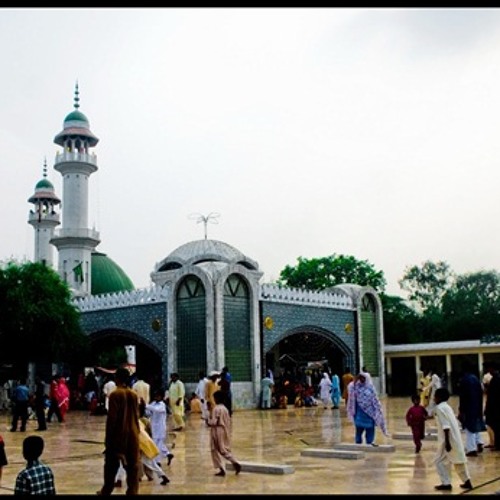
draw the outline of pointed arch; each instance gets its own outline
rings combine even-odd
[[[176,292],[176,322],[177,370],[181,379],[187,381],[196,380],[200,370],[206,370],[207,354],[206,321],[206,291],[201,279],[190,273],[179,282]]]

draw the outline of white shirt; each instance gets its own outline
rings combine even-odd
[[[446,402],[442,402],[435,406],[434,412],[436,421],[438,445],[435,458],[435,461],[442,459],[446,456],[452,463],[466,463],[467,459],[466,460],[465,450],[458,421],[451,406]],[[451,446],[450,452],[446,452],[445,447],[445,429],[449,429],[449,439]]]
[[[139,379],[133,384],[132,389],[138,395],[139,399],[140,399],[144,400],[145,404],[149,404],[150,402],[150,384],[141,379]]]
[[[110,380],[104,384],[103,389],[103,393],[105,396],[105,407],[107,411],[109,408],[109,395],[116,389],[116,385],[114,381]]]

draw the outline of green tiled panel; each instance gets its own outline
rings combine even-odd
[[[224,333],[225,355],[225,365],[228,366],[233,381],[251,381],[252,354],[250,332],[250,320],[249,303],[247,297],[242,297],[224,296]]]
[[[200,370],[206,371],[206,360],[207,356],[206,349],[206,296],[191,297],[177,300],[177,325],[176,329],[177,357],[178,372],[182,381],[187,382],[196,382],[198,378],[198,374]]]
[[[378,341],[376,318],[375,312],[363,311],[361,312],[362,330],[361,334],[362,336],[362,347],[363,363],[370,371],[373,375],[378,375],[380,370],[379,364]]]

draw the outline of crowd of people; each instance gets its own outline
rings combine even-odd
[[[307,407],[320,406],[324,408],[339,409],[342,399],[347,399],[347,386],[354,378],[348,366],[341,377],[325,363],[321,368],[311,368],[300,366],[293,368],[284,368],[276,375],[269,368],[261,380],[261,391],[259,405],[261,409],[284,408],[291,404],[297,407]]]
[[[156,474],[163,486],[169,483],[162,461],[169,467],[174,456],[167,444],[167,421],[170,414],[174,432],[181,432],[185,430],[186,411],[199,414],[210,429],[210,451],[216,476],[226,476],[226,462],[231,462],[237,475],[243,469],[231,450],[232,414],[232,378],[228,368],[224,366],[220,371],[200,372],[195,390],[187,400],[184,383],[176,372],[171,373],[168,388],[153,387],[136,373],[132,375],[127,368],[120,368],[99,378],[91,371],[78,381],[81,405],[71,409],[85,409],[95,414],[100,404],[106,417],[104,463],[104,484],[97,494],[110,495],[114,489],[126,483],[126,494],[136,494],[143,476],[152,481]],[[425,370],[404,418],[412,433],[416,453],[420,452],[425,436],[426,420],[435,419],[438,440],[434,462],[441,482],[435,490],[451,490],[452,467],[461,480],[460,487],[468,491],[473,488],[467,460],[480,454],[486,447],[500,452],[500,377],[498,366],[493,363],[485,366],[482,381],[474,372],[474,367],[465,361],[458,385],[458,407],[456,413],[448,402],[450,395],[439,376],[431,369]],[[370,374],[365,366],[355,375],[346,367],[341,378],[325,364],[320,370],[282,370],[277,377],[268,369],[262,379],[259,407],[263,409],[309,406],[339,409],[343,401],[347,416],[353,427],[353,442],[359,445],[376,446],[376,429],[389,436],[383,408]],[[63,423],[74,398],[64,376],[54,375],[49,385],[36,376],[34,390],[30,390],[25,379],[20,379],[11,392],[12,414],[10,432],[25,431],[30,416],[38,421],[37,431],[44,431],[53,418]],[[55,493],[55,481],[51,470],[39,460],[44,446],[41,436],[30,436],[23,441],[23,452],[27,463],[16,479],[16,491],[24,493],[36,491]],[[3,467],[8,464],[3,439],[0,435],[0,481]],[[489,444],[484,443],[482,434],[488,430]],[[44,478],[41,482],[34,479],[37,475]]]

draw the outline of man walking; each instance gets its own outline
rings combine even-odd
[[[36,388],[35,389],[35,412],[38,424],[37,431],[43,431],[47,430],[46,417],[45,413],[46,403],[45,383],[40,376],[36,376],[35,379]]]
[[[185,425],[184,418],[185,409],[184,404],[185,390],[184,383],[180,379],[178,373],[175,372],[171,374],[171,382],[169,386],[169,404],[172,414],[174,422],[174,431],[182,431]]]
[[[459,419],[465,431],[465,446],[466,456],[470,457],[474,457],[483,451],[483,442],[480,433],[486,430],[485,424],[483,418],[483,393],[481,383],[476,375],[472,373],[472,365],[468,362],[463,363],[463,375],[459,383]]]
[[[26,379],[19,379],[19,383],[13,392],[13,412],[12,423],[10,431],[14,433],[17,429],[17,424],[19,419],[21,419],[21,424],[20,431],[26,431],[26,425],[28,418],[28,408],[29,396],[30,396],[28,387],[26,385]]]
[[[199,380],[195,390],[195,394],[197,395],[201,402],[201,409],[202,413],[201,418],[206,421],[209,417],[205,396],[205,387],[208,380],[206,376],[204,371],[200,371],[198,376]]]
[[[139,488],[140,453],[139,444],[139,407],[137,394],[129,386],[130,372],[125,368],[118,368],[115,375],[116,388],[109,396],[109,405],[106,422],[105,437],[104,485],[97,493],[101,495],[111,495],[115,485],[115,479],[121,462],[126,471],[127,495],[137,495]]]

